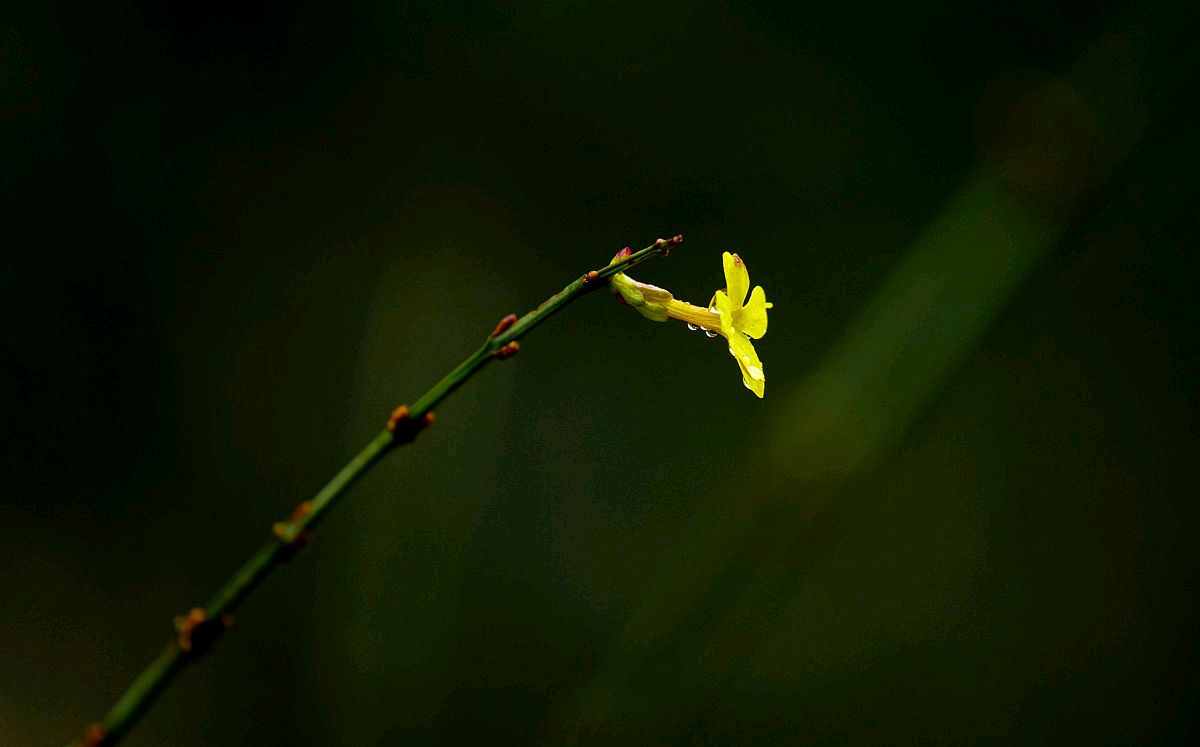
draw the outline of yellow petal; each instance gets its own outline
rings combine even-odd
[[[721,291],[717,291],[714,295],[712,303],[719,316],[720,322],[720,331],[726,338],[730,338],[734,336],[740,336],[736,331],[733,325],[733,319],[732,302],[725,292]]]
[[[740,308],[744,304],[749,287],[748,271],[739,256],[725,251],[722,256],[724,272],[726,283],[726,291],[733,304],[734,309]]]
[[[673,299],[673,295],[668,291],[659,287],[644,283],[637,282],[637,285],[643,296],[646,301],[655,304],[665,304]]]
[[[762,364],[749,340],[739,333],[735,333],[729,340],[729,352],[736,359],[742,374],[744,385],[761,399],[764,395],[765,385],[765,375],[763,371]]]
[[[732,314],[734,327],[738,330],[755,339],[761,338],[767,332],[767,310],[770,306],[765,299],[765,293],[761,286],[756,286],[752,292],[749,300],[745,306],[739,309],[735,309]]]

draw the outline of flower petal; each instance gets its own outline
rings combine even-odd
[[[653,285],[637,282],[638,287],[647,302],[657,304],[665,304],[673,299],[673,295],[669,291]]]
[[[729,352],[736,359],[742,374],[744,385],[761,399],[764,395],[765,385],[765,376],[761,363],[751,342],[745,337],[739,333],[735,333],[729,340]]]
[[[721,329],[721,333],[727,338],[731,338],[734,336],[740,336],[736,331],[733,324],[733,314],[732,303],[729,297],[724,291],[717,291],[714,295],[712,303],[719,316]]]
[[[726,291],[733,304],[734,309],[740,308],[743,304],[750,286],[748,272],[744,264],[738,255],[724,252],[722,256],[724,273],[726,280]]]
[[[736,329],[755,339],[761,338],[767,332],[767,310],[769,306],[765,299],[765,292],[761,286],[755,286],[746,305],[733,311],[732,316],[733,324]]]

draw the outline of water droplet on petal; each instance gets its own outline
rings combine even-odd
[[[747,365],[747,372],[750,376],[752,378],[756,380],[763,380],[764,378],[762,369],[760,367],[752,365]]]
[[[691,323],[687,323],[686,325],[689,330],[694,331],[698,330],[699,328],[698,326]]]
[[[714,338],[718,336],[718,332],[711,329],[705,328],[705,332],[706,336],[710,338]]]

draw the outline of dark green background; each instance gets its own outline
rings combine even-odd
[[[436,426],[361,482],[306,552],[241,608],[234,631],[158,703],[128,744],[775,743],[959,742],[998,735],[1017,743],[1184,743],[1197,713],[1197,426],[1196,77],[1200,12],[1188,4],[909,3],[625,5],[557,2],[538,5],[185,6],[6,9],[0,28],[3,356],[6,431],[0,529],[0,742],[58,745],[100,716],[169,635],[171,617],[204,600],[260,542],[271,523],[312,492],[378,430],[393,405],[412,399],[472,349],[503,313],[526,310],[618,249],[681,231],[686,246],[635,273],[700,304],[721,284],[719,252],[737,250],[776,305],[760,351],[769,378],[764,401],[744,391],[724,346],[674,324],[653,325],[601,295],[585,299],[526,338],[518,358],[488,370],[442,406]]]

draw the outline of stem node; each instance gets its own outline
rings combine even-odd
[[[387,424],[387,430],[395,434],[403,421],[408,420],[410,411],[407,404],[402,404],[394,409],[390,415]]]
[[[290,516],[286,521],[276,522],[272,527],[272,534],[287,547],[282,559],[289,560],[310,543],[311,537],[299,522],[312,512],[313,506],[311,501],[306,500],[298,504]]]
[[[176,617],[174,623],[177,633],[176,644],[181,652],[187,656],[197,658],[208,652],[220,636],[232,623],[232,616],[222,615],[211,619],[201,607],[191,609],[185,616]]]
[[[393,446],[412,442],[423,429],[433,422],[432,413],[427,413],[419,419],[410,418],[411,411],[408,405],[401,405],[392,412],[387,424],[387,428],[394,436]]]

